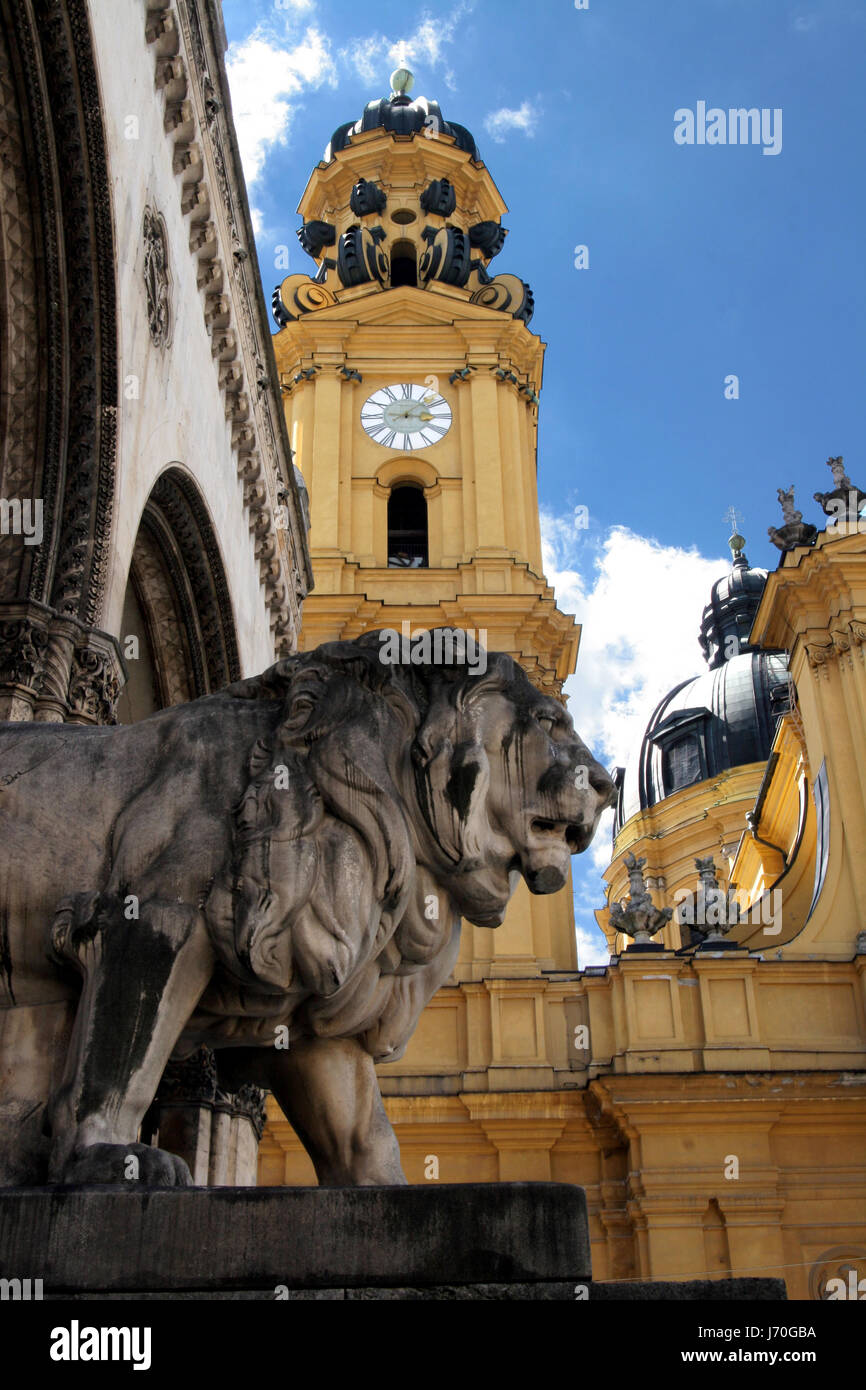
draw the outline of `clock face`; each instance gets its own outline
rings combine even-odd
[[[361,423],[372,440],[388,449],[400,449],[407,452],[421,450],[438,442],[446,435],[452,424],[452,414],[447,402],[436,392],[424,386],[403,383],[382,388],[371,395],[361,409]]]

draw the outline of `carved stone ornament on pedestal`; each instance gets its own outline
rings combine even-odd
[[[699,876],[699,885],[697,897],[699,924],[708,929],[699,949],[718,950],[736,948],[738,943],[725,939],[739,919],[735,900],[720,888],[714,858],[711,856],[694,860]]]
[[[630,951],[662,951],[664,946],[651,940],[671,921],[673,913],[671,908],[660,909],[655,906],[647,889],[643,871],[646,861],[645,857],[639,859],[629,852],[623,860],[629,876],[629,897],[624,905],[614,902],[610,909],[610,924],[615,930],[633,938],[633,944],[626,949]]]
[[[817,528],[809,523],[804,523],[802,512],[794,507],[794,485],[786,491],[780,487],[777,491],[778,499],[782,509],[784,525],[780,528],[768,527],[768,534],[771,541],[783,553],[802,545],[813,545],[818,533]]]
[[[851,480],[845,471],[843,456],[827,459],[827,466],[831,469],[834,485],[832,490],[826,493],[816,492],[812,494],[826,515],[836,522],[856,528],[860,520],[861,510],[866,502],[866,495]]]
[[[520,872],[532,893],[555,893],[568,883],[570,856],[588,847],[601,814],[615,799],[613,783],[576,734],[564,706],[537,691],[508,655],[484,651],[453,630],[435,630],[429,644],[402,654],[399,632],[373,633],[284,658],[262,675],[116,730],[70,725],[5,725],[0,731],[0,892],[7,907],[0,967],[0,1073],[11,1079],[0,1099],[0,1185],[127,1182],[131,1160],[140,1186],[189,1184],[190,1168],[178,1155],[139,1141],[139,1129],[172,1054],[188,1055],[203,1044],[218,1054],[207,1181],[230,1181],[233,1139],[225,1116],[260,1122],[260,1097],[243,1087],[268,1087],[303,1138],[322,1186],[404,1183],[398,1146],[382,1104],[374,1065],[401,1057],[425,1005],[450,975],[458,955],[461,916],[486,929],[500,926]],[[96,671],[75,652],[76,689],[85,709],[94,709]],[[188,1132],[200,1157],[201,1132]]]

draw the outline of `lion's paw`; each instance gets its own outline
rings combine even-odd
[[[164,1150],[139,1143],[124,1145],[98,1143],[74,1151],[64,1167],[61,1181],[66,1184],[84,1185],[117,1184],[131,1189],[140,1186],[145,1188],[162,1187],[192,1186],[192,1178],[187,1164],[179,1157]]]

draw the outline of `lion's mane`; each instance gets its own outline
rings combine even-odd
[[[415,858],[410,820],[414,816],[442,876],[470,869],[478,858],[486,823],[487,757],[473,731],[472,706],[486,691],[507,689],[519,704],[533,692],[523,672],[504,654],[490,654],[484,674],[474,674],[464,661],[450,665],[382,663],[380,633],[373,632],[351,642],[332,643],[280,661],[259,677],[235,683],[224,692],[226,698],[278,703],[281,708],[269,734],[255,742],[248,760],[250,782],[234,808],[231,858],[213,886],[206,907],[214,943],[225,968],[244,984],[300,996],[333,994],[347,983],[337,972],[331,981],[321,962],[352,957],[353,934],[366,932],[370,942],[360,966],[390,949],[390,970],[399,966],[399,928],[415,879]],[[326,920],[327,950],[312,948],[303,964],[302,944],[310,939],[308,903],[316,888],[319,905],[331,885],[322,885],[324,827],[329,817],[353,829],[363,848],[366,883],[357,897],[357,912],[370,920]],[[400,777],[396,769],[408,756],[412,775]],[[415,791],[407,800],[399,782]]]

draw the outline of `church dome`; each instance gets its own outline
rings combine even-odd
[[[733,562],[730,574],[717,581],[711,591],[710,601],[704,610],[700,629],[699,642],[709,669],[716,669],[732,656],[751,650],[748,637],[759,606],[767,578],[766,570],[751,568],[743,550],[745,542],[741,536],[733,535],[730,542],[733,554]]]
[[[751,647],[747,639],[767,577],[764,571],[751,569],[742,550],[742,537],[732,537],[733,563],[731,573],[714,585],[702,619],[699,639],[709,670],[676,686],[659,702],[624,772],[620,773],[615,835],[632,815],[657,804],[673,793],[737,767],[768,759],[779,715],[787,708],[789,685],[786,654]]]
[[[413,100],[408,95],[413,79],[406,69],[399,69],[391,76],[395,88],[390,97],[373,100],[367,104],[360,119],[340,126],[334,133],[324,155],[325,162],[329,162],[340,151],[346,147],[352,135],[379,128],[401,135],[415,135],[427,130],[432,136],[442,134],[453,137],[457,146],[477,160],[479,156],[474,138],[464,126],[444,120],[439,103],[421,96]]]

